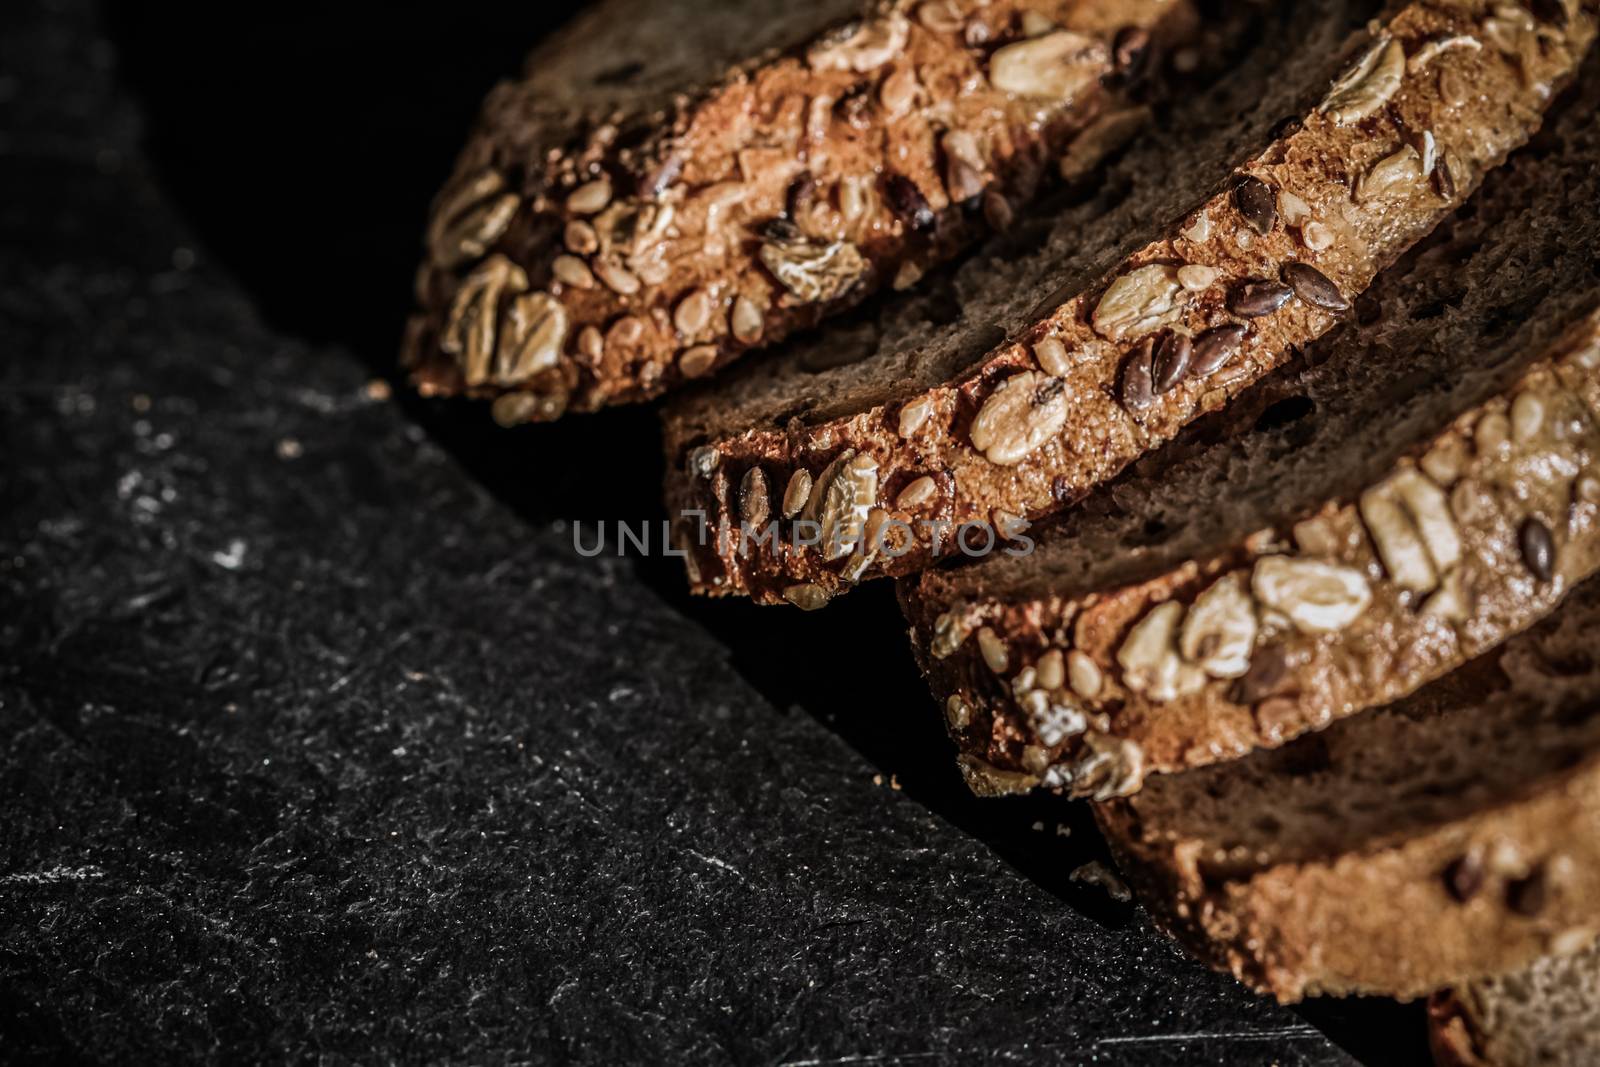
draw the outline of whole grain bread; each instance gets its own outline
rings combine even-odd
[[[1591,1067],[1600,1062],[1600,942],[1593,941],[1570,954],[1546,956],[1525,970],[1470,982],[1435,995],[1429,1002],[1430,1038],[1437,1067]]]
[[[1571,75],[1594,35],[1594,14],[1571,3],[1532,5],[1466,3],[1401,5],[1344,45],[1352,4],[1292,4],[1293,28],[1279,28],[1214,91],[1181,103],[1159,123],[1163,133],[1133,145],[1099,196],[997,241],[916,303],[893,303],[882,315],[831,328],[681,398],[666,411],[667,499],[696,591],[817,607],[862,578],[914,572],[964,546],[954,534],[963,523],[985,523],[978,536],[1062,510],[1205,412],[1216,409],[1339,321],[1375,274],[1426,233],[1539,125],[1547,100]],[[775,535],[768,545],[741,535],[741,523]]]
[[[1542,955],[1591,940],[1600,929],[1600,661],[1593,635],[1600,622],[1600,581],[1582,586],[1558,614],[1403,701],[1240,760],[1153,779],[1135,796],[1097,804],[1095,813],[1122,871],[1161,925],[1207,962],[1286,1002],[1308,995],[1372,993],[1415,998],[1450,983],[1521,968]]]
[[[1592,260],[1600,225],[1591,205],[1600,201],[1600,56],[1595,56],[1536,144],[1490,178],[1470,207],[1368,290],[1358,318],[1062,519],[1029,532],[1034,551],[932,569],[900,586],[915,653],[947,717],[971,785],[984,793],[1046,787],[1100,797],[1136,790],[1145,774],[1211,763],[1290,739],[1362,709],[1390,702],[1536,621],[1600,565],[1600,281]]]
[[[532,54],[523,79],[496,88],[433,211],[404,358],[422,391],[494,398],[494,416],[508,424],[650,397],[840,310],[886,284],[904,284],[1009,217],[1042,187],[1047,168],[1071,145],[1087,160],[1140,124],[1144,97],[1171,69],[1172,47],[1203,48],[1208,35],[1189,0],[820,0],[811,4],[768,0],[604,0]]]

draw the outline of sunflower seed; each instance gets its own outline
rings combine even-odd
[[[1188,264],[1178,269],[1177,278],[1182,287],[1191,292],[1200,292],[1210,287],[1216,280],[1220,273],[1216,268],[1204,265]]]
[[[1421,73],[1431,61],[1439,55],[1453,48],[1463,47],[1475,51],[1481,50],[1482,45],[1477,39],[1469,35],[1435,35],[1425,41],[1419,49],[1407,60],[1407,71],[1413,75]]]
[[[607,260],[598,260],[592,270],[606,286],[621,295],[630,295],[638,292],[641,287],[641,281],[636,275],[622,266]]]
[[[1233,197],[1236,208],[1249,226],[1262,236],[1270,234],[1275,227],[1277,218],[1276,199],[1272,188],[1255,176],[1245,176],[1234,188]]]
[[[879,90],[879,101],[885,112],[891,119],[910,110],[915,101],[918,85],[915,72],[910,67],[892,72],[884,81]]]
[[[898,421],[898,431],[901,438],[909,439],[915,435],[932,413],[932,401],[926,397],[920,397],[906,404],[901,410]]]
[[[901,491],[896,500],[896,507],[904,511],[916,510],[936,495],[937,487],[933,477],[924,475],[919,477],[910,483]]]
[[[1074,693],[1086,700],[1092,700],[1099,695],[1103,687],[1103,672],[1095,660],[1080,650],[1074,649],[1067,654],[1067,668],[1068,684]]]
[[[1154,338],[1146,338],[1129,356],[1121,371],[1120,396],[1123,407],[1132,412],[1142,411],[1149,408],[1155,401],[1155,391],[1153,381]]]
[[[742,520],[747,526],[758,529],[766,525],[770,511],[768,480],[760,467],[751,467],[740,481],[740,512]]]
[[[935,659],[944,659],[954,653],[964,642],[971,632],[970,627],[963,614],[953,609],[942,613],[935,619],[929,649]]]
[[[730,328],[734,337],[743,344],[753,344],[760,339],[763,331],[763,315],[759,306],[747,296],[741,295],[735,299],[730,316]]]
[[[1171,390],[1185,378],[1190,368],[1194,344],[1189,336],[1171,331],[1165,331],[1158,339],[1152,356],[1151,373],[1153,390],[1158,394],[1163,394]]]
[[[429,257],[441,268],[451,269],[484,255],[509,226],[519,205],[518,196],[506,190],[504,178],[495,170],[487,169],[473,174],[444,194],[432,213],[428,236]]]
[[[629,315],[620,318],[608,329],[605,340],[606,346],[613,349],[627,348],[637,344],[644,334],[643,322],[637,317]]]
[[[512,384],[523,381],[542,371],[559,365],[561,348],[568,330],[567,314],[562,304],[546,292],[533,292],[513,298],[501,320],[497,342],[496,379],[503,384]]]
[[[806,516],[817,522],[825,560],[831,561],[849,555],[860,541],[868,511],[876,504],[878,464],[871,456],[847,449],[826,468],[814,487],[806,506]]]
[[[945,704],[947,721],[951,730],[962,730],[970,723],[972,715],[971,707],[957,694],[951,694],[947,699]]]
[[[552,274],[555,279],[568,286],[580,289],[592,289],[595,285],[595,278],[588,266],[582,259],[572,255],[558,255],[552,263]]]
[[[1048,374],[1055,377],[1065,377],[1070,369],[1065,346],[1058,338],[1046,338],[1033,345],[1033,352],[1036,360],[1042,369]]]
[[[1331,280],[1313,266],[1304,263],[1290,262],[1282,267],[1282,277],[1302,300],[1316,307],[1333,312],[1349,311],[1350,304]]]
[[[885,199],[892,211],[912,230],[921,230],[933,225],[934,215],[926,199],[914,181],[902,174],[890,173],[885,180]]]
[[[1330,227],[1318,221],[1307,221],[1301,229],[1301,239],[1307,248],[1313,251],[1325,251],[1334,244],[1334,234]]]
[[[503,255],[495,254],[484,261],[463,280],[453,299],[439,341],[441,350],[455,357],[468,385],[481,385],[489,380],[496,348],[500,304],[504,295],[525,291],[528,284],[526,273]]]
[[[1389,38],[1383,38],[1374,43],[1347,73],[1337,80],[1319,110],[1338,126],[1346,126],[1360,121],[1380,109],[1399,89],[1404,77],[1406,60],[1404,48],[1400,42]]]
[[[870,175],[848,175],[841,179],[838,186],[838,194],[841,218],[848,225],[854,225],[871,211],[875,202],[873,189],[876,179]]]
[[[791,519],[798,515],[808,502],[813,488],[813,478],[805,468],[798,468],[793,473],[787,485],[782,503],[782,514],[785,519]]]
[[[810,240],[791,224],[779,221],[769,225],[758,255],[763,264],[788,291],[805,303],[829,301],[843,295],[866,272],[866,262],[854,245],[846,241],[824,242]]]
[[[1355,569],[1313,560],[1267,555],[1258,560],[1252,573],[1251,588],[1256,599],[1269,608],[1283,613],[1301,630],[1308,633],[1327,633],[1341,631],[1355,621],[1371,602],[1371,591],[1365,576]]]
[[[1540,583],[1549,583],[1555,575],[1556,549],[1550,529],[1537,518],[1529,517],[1519,528],[1519,545],[1525,565]]]
[[[709,293],[703,289],[695,289],[681,299],[673,311],[673,323],[678,332],[686,338],[699,334],[709,323],[712,311],[712,302]]]
[[[1165,702],[1196,692],[1205,685],[1206,676],[1202,671],[1181,659],[1176,648],[1176,637],[1185,612],[1182,604],[1169,600],[1158,605],[1133,627],[1115,655],[1123,671],[1123,682],[1129,690],[1157,702]]]
[[[808,52],[807,59],[813,69],[847,71],[865,73],[879,68],[904,49],[909,31],[908,19],[898,13],[891,13],[885,16],[868,19],[826,37]]]
[[[1004,674],[1009,666],[1009,654],[1005,645],[991,627],[985,626],[977,631],[978,647],[985,663],[993,673]]]
[[[965,23],[960,11],[951,0],[929,0],[918,6],[916,14],[919,22],[928,29],[938,33],[955,34],[963,30]]]
[[[1178,280],[1176,268],[1166,264],[1147,264],[1115,279],[1098,302],[1092,316],[1093,328],[1111,341],[1139,338],[1173,322],[1181,315],[1187,294]]]
[[[1503,457],[1508,449],[1511,429],[1509,420],[1505,414],[1498,412],[1491,412],[1480,419],[1474,429],[1474,443],[1478,451],[1485,455]]]
[[[1391,486],[1386,484],[1363,492],[1359,501],[1360,515],[1378,550],[1378,554],[1391,581],[1400,588],[1420,593],[1430,592],[1438,585],[1438,576],[1421,537],[1408,515],[1396,500]]]
[[[981,195],[985,188],[986,166],[975,137],[967,130],[950,130],[941,137],[940,145],[946,155],[945,179],[947,196],[953,203],[965,203]]]
[[[600,245],[598,236],[592,224],[582,220],[572,220],[567,223],[564,230],[564,243],[571,252],[580,255],[590,255],[597,251]]]
[[[1199,595],[1184,619],[1179,641],[1180,653],[1215,679],[1241,678],[1248,670],[1257,632],[1257,622],[1253,604],[1245,588],[1243,575],[1235,574],[1222,578]]]
[[[1524,444],[1534,439],[1544,426],[1546,410],[1545,405],[1541,399],[1531,391],[1523,391],[1517,395],[1511,406],[1510,418],[1513,441]]]
[[[783,597],[792,604],[804,611],[814,611],[825,607],[830,598],[830,594],[820,586],[813,583],[801,583],[788,586],[782,592]]]
[[[598,366],[603,355],[604,345],[603,336],[597,326],[587,325],[579,331],[576,341],[576,356],[580,362],[591,367]]]
[[[714,366],[719,354],[716,345],[707,344],[690,347],[678,357],[678,369],[685,378],[693,379],[705,376]]]
[[[1061,688],[1066,679],[1064,658],[1060,649],[1051,649],[1039,657],[1034,666],[1035,676],[1038,686],[1045,690],[1055,690]]]
[[[570,213],[578,215],[592,215],[603,210],[612,202],[612,188],[609,180],[602,178],[579,185],[567,198],[565,207]]]
[[[675,151],[670,153],[654,168],[643,173],[638,177],[635,188],[638,197],[648,200],[659,197],[681,174],[685,161],[682,155]]]
[[[992,463],[1004,466],[1014,465],[1059,433],[1065,424],[1068,409],[1062,380],[1031,371],[1023,371],[1005,380],[990,395],[975,418],[970,431],[971,443]]]
[[[1354,192],[1357,202],[1366,202],[1382,197],[1403,193],[1406,188],[1422,180],[1421,157],[1415,148],[1407,144],[1377,163],[1364,175],[1358,179]]]
[[[1226,305],[1229,311],[1238,316],[1248,318],[1260,317],[1272,314],[1283,307],[1293,295],[1293,290],[1288,286],[1274,281],[1262,279],[1251,279],[1239,284],[1228,294]]]
[[[1001,47],[990,57],[990,81],[1000,91],[1026,96],[1064,102],[1072,99],[1082,90],[1096,83],[1109,68],[1105,47],[1093,39],[1070,31],[1061,30]]]
[[[1286,189],[1282,189],[1277,192],[1277,209],[1286,226],[1294,227],[1309,219],[1312,213],[1310,206],[1304,199]]]
[[[700,446],[691,450],[687,455],[688,469],[693,475],[703,479],[709,479],[721,462],[721,454],[717,449],[711,446]]]
[[[1226,324],[1205,331],[1195,338],[1193,355],[1190,366],[1190,375],[1198,380],[1208,377],[1227,363],[1238,351],[1249,331],[1243,324]]]

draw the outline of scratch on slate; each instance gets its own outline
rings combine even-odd
[[[913,1060],[937,1058],[941,1053],[929,1052],[881,1053],[850,1055],[841,1057],[783,1061],[777,1067],[840,1067],[851,1064],[867,1064],[892,1063]]]
[[[742,881],[747,881],[740,871],[730,864],[716,857],[703,854],[693,849],[686,849],[689,853],[702,861],[731,873]]]
[[[97,866],[87,866],[74,868],[58,865],[52,868],[29,872],[19,872],[0,876],[0,885],[13,885],[18,884],[41,885],[72,881],[85,881],[105,877],[105,871]]]
[[[1095,1042],[1096,1046],[1142,1044],[1186,1043],[1214,1040],[1239,1041],[1261,1041],[1323,1039],[1324,1035],[1315,1028],[1301,1026],[1249,1031],[1209,1031],[1166,1034],[1133,1035],[1102,1038]]]

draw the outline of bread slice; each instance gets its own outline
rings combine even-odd
[[[1169,45],[1203,48],[1216,27],[1201,24],[1190,0],[828,0],[800,3],[771,0],[605,0],[533,53],[522,80],[497,87],[434,210],[404,358],[423,392],[493,397],[496,418],[511,423],[649,397],[829,315],[898,279],[902,283],[1005,221],[1040,188],[1048,166],[1070,145],[1087,159],[1139,123],[1143,98],[1170,71]]]
[[[1559,614],[1394,706],[1340,723],[1279,749],[1259,751],[1242,760],[1153,779],[1136,796],[1097,804],[1096,815],[1122,871],[1161,924],[1207,962],[1286,1002],[1315,994],[1377,993],[1411,999],[1459,980],[1514,970],[1560,946],[1578,944],[1600,932],[1600,652],[1593,637],[1600,622],[1600,581],[1581,587]]]
[[[664,418],[670,462],[667,496],[696,591],[817,607],[861,578],[910,573],[961,549],[956,526],[985,523],[967,544],[1070,505],[1203,412],[1214,410],[1336,323],[1375,274],[1426,233],[1539,125],[1544,106],[1575,68],[1593,37],[1595,18],[1586,8],[1538,4],[1543,22],[1513,4],[1403,4],[1344,49],[1348,5],[1293,5],[1294,30],[1275,34],[1214,92],[1183,103],[1160,124],[1165,133],[1131,147],[1103,196],[992,246],[917,305],[826,331],[672,404]],[[741,522],[775,535],[770,546],[739,535]]]
[[[1429,1003],[1430,1039],[1438,1067],[1591,1067],[1600,1062],[1600,942],[1591,941],[1571,954],[1544,957],[1522,972],[1474,981],[1436,995]]]
[[[1600,201],[1599,55],[1535,146],[1490,178],[1472,206],[1368,291],[1360,318],[1311,347],[1302,363],[1282,371],[1059,522],[1029,532],[1034,551],[930,570],[900,588],[915,653],[947,715],[972,785],[985,792],[1045,787],[1100,797],[1137,790],[1144,774],[1218,762],[1396,699],[1539,619],[1600,565],[1600,282],[1592,263],[1600,226],[1591,205]]]

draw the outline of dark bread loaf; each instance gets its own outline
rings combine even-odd
[[[1590,582],[1552,618],[1396,705],[1342,722],[1279,749],[1259,751],[1238,761],[1152,779],[1138,795],[1096,805],[1096,815],[1122,870],[1161,925],[1207,962],[1284,1001],[1316,994],[1376,993],[1410,998],[1459,981],[1521,968],[1539,956],[1580,946],[1600,932],[1600,653],[1593,636],[1600,623],[1600,583]]]
[[[900,588],[916,655],[947,714],[972,785],[983,791],[1048,787],[1100,797],[1137,789],[1144,774],[1212,763],[1278,743],[1365,708],[1386,704],[1536,621],[1600,564],[1600,279],[1593,270],[1600,197],[1600,56],[1534,146],[1490,177],[1471,207],[1368,290],[1359,319],[1312,346],[1301,363],[1278,373],[1058,522],[1032,530],[1035,551],[930,570]]]
[[[1203,47],[1208,38],[1188,0],[823,0],[811,4],[764,0],[605,0],[533,54],[522,80],[497,87],[434,210],[404,359],[422,391],[495,398],[494,415],[507,424],[649,397],[827,316],[892,283],[903,284],[1011,217],[1037,190],[1068,146],[1087,160],[1141,123],[1143,98],[1171,69],[1168,46]]]
[[[1592,940],[1585,946],[1562,946],[1571,953],[1545,957],[1523,971],[1473,981],[1433,996],[1429,1003],[1430,1038],[1437,1067],[1592,1067],[1600,1062],[1600,943]]]
[[[861,578],[914,572],[958,548],[954,526],[977,521],[1001,529],[1066,508],[1202,413],[1215,410],[1339,321],[1375,274],[1426,233],[1539,125],[1545,105],[1575,69],[1593,36],[1594,15],[1575,6],[1539,5],[1542,23],[1520,7],[1474,3],[1403,5],[1345,46],[1351,4],[1291,4],[1293,27],[1278,26],[1214,91],[1181,103],[1158,124],[1163,132],[1134,144],[1098,197],[996,241],[915,304],[892,303],[882,315],[831,328],[681,398],[667,410],[668,497],[696,591],[817,607]],[[736,536],[741,522],[777,520],[777,550]]]

